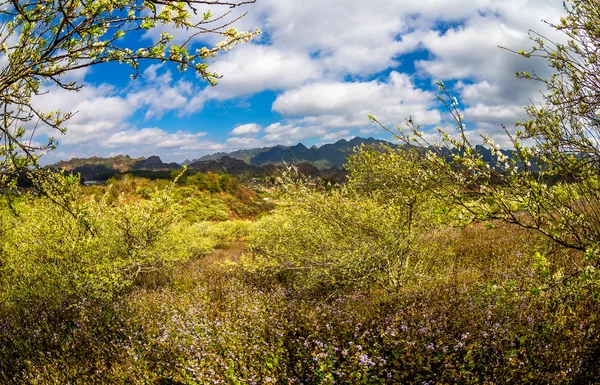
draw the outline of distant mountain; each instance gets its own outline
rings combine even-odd
[[[132,158],[128,155],[119,155],[109,158],[103,158],[95,156],[88,158],[73,158],[67,161],[60,161],[49,167],[58,168],[63,168],[68,171],[73,171],[80,167],[102,166],[111,169],[122,172],[129,170],[135,163],[147,159],[143,157],[137,158]]]
[[[243,161],[248,164],[251,164],[250,160],[255,156],[259,154],[272,148],[273,147],[264,147],[262,148],[258,148],[239,150],[228,153],[222,152],[212,154],[203,156],[198,159],[193,159],[190,163],[197,161],[214,160],[227,156],[234,159],[238,159]],[[282,147],[280,146],[274,146],[277,147]]]
[[[174,162],[170,163],[163,163],[160,157],[156,156],[150,156],[150,157],[136,161],[132,166],[132,170],[148,170],[157,171],[174,170],[182,168],[179,164]]]
[[[355,137],[349,141],[344,139],[332,144],[326,144],[319,147],[315,146],[308,148],[302,143],[292,146],[277,146],[234,151],[230,153],[217,153],[204,156],[198,159],[187,160],[183,162],[191,172],[209,172],[244,176],[249,178],[269,176],[278,172],[283,164],[296,164],[303,173],[335,181],[345,180],[346,173],[342,168],[356,147],[361,145],[376,146],[387,145],[398,149],[398,145],[379,139]],[[174,163],[164,163],[159,156],[132,158],[127,155],[119,155],[109,158],[92,157],[88,158],[74,158],[68,161],[60,161],[48,167],[62,169],[75,173],[79,173],[84,181],[97,180],[105,180],[119,173],[130,172],[140,174],[156,175],[161,174],[163,178],[170,176],[170,171],[180,169],[181,165]],[[480,153],[484,161],[492,165],[496,163],[497,157],[488,149],[482,146],[476,146],[476,151]],[[441,153],[451,162],[453,150],[445,148],[440,148]],[[511,158],[515,156],[514,150],[500,150],[503,154]],[[534,170],[540,168],[534,164]]]
[[[334,166],[340,168],[345,164],[348,157],[352,152],[354,148],[362,144],[369,145],[394,145],[386,141],[372,138],[364,138],[356,137],[349,141],[343,139],[335,143],[322,145],[321,147],[313,146],[308,148],[302,143],[292,146],[277,146],[234,151],[230,153],[217,153],[205,156],[199,159],[200,161],[215,160],[225,157],[241,160],[248,164],[257,166],[290,164],[293,163],[309,163],[320,169]]]
[[[194,161],[187,166],[189,170],[205,173],[209,172],[223,174],[225,174],[255,176],[265,172],[264,168],[246,163],[242,160],[233,158],[227,155],[225,155],[217,159],[213,159]]]
[[[116,157],[104,158],[94,156],[90,158],[73,158],[68,161],[60,161],[53,165],[48,166],[49,168],[62,169],[74,173],[79,173],[83,181],[98,180],[105,180],[115,175],[115,174],[138,170],[165,171],[180,169],[180,165],[176,163],[165,163],[157,156],[132,158],[128,155],[117,155]]]
[[[68,161],[61,161],[48,167],[58,169],[63,168],[67,171],[80,174],[83,181],[102,181],[114,176],[119,173],[125,173],[129,172],[148,177],[169,177],[170,171],[180,169],[180,165],[176,163],[165,163],[157,156],[151,156],[147,158],[131,158],[127,155],[120,155],[110,158],[93,157],[89,158],[74,158]],[[232,158],[228,156],[223,156],[217,159],[196,161],[189,163],[188,168],[192,173],[197,172],[235,175],[250,178],[257,178],[274,175],[281,170],[281,166],[269,164],[258,166],[246,163],[242,160]],[[299,169],[305,174],[331,180],[335,182],[345,180],[346,173],[338,167],[319,169],[312,165],[306,163],[298,164]]]

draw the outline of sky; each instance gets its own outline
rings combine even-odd
[[[129,155],[133,157],[158,155],[165,161],[183,161],[210,153],[301,142],[310,147],[357,136],[392,140],[391,134],[369,122],[367,115],[372,114],[389,127],[401,126],[409,115],[427,131],[434,132],[436,126],[451,128],[447,114],[436,100],[437,90],[436,81],[442,80],[459,102],[472,137],[486,133],[502,145],[509,145],[501,124],[513,127],[516,121],[525,117],[523,107],[541,99],[540,83],[516,79],[515,71],[532,71],[543,75],[549,72],[548,64],[542,60],[526,59],[498,47],[503,46],[516,50],[532,48],[527,31],[533,30],[554,39],[562,39],[543,21],[556,22],[563,15],[562,0],[258,0],[254,4],[236,9],[227,17],[231,20],[246,12],[246,16],[234,24],[239,30],[260,29],[263,33],[250,42],[221,53],[209,61],[210,68],[223,76],[214,88],[192,72],[180,73],[175,67],[164,64],[142,65],[142,77],[130,80],[131,69],[125,65],[111,64],[97,66],[68,75],[85,85],[78,93],[52,88],[49,93],[36,98],[35,103],[42,110],[78,111],[68,123],[66,135],[56,134],[59,147],[42,158],[44,164],[74,157]],[[194,44],[198,47],[219,42],[218,37],[201,35]],[[140,37],[146,44],[160,35],[159,29]],[[176,31],[176,40],[185,38],[183,31]],[[214,15],[226,9],[212,6]]]

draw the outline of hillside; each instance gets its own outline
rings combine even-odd
[[[122,173],[139,170],[160,171],[178,170],[181,166],[176,163],[164,163],[159,156],[132,158],[128,155],[116,155],[118,156],[107,158],[103,158],[95,156],[88,158],[73,158],[67,161],[60,161],[52,165],[48,166],[49,168],[62,169],[74,173],[79,173],[83,181],[98,180],[105,180],[113,176],[118,173]]]
[[[104,158],[95,156],[88,158],[73,158],[67,161],[60,161],[48,167],[79,173],[84,181],[97,180],[105,180],[119,173],[142,171],[170,171],[178,169],[183,165],[187,165],[191,171],[221,173],[251,177],[260,177],[273,174],[279,166],[286,164],[299,164],[308,174],[334,180],[343,180],[346,176],[342,169],[348,157],[352,152],[354,148],[362,144],[369,145],[394,145],[388,142],[372,138],[364,138],[356,137],[349,141],[344,139],[332,144],[326,144],[319,147],[315,146],[308,148],[302,143],[292,146],[285,146],[279,145],[268,147],[239,150],[228,153],[221,152],[203,156],[197,159],[183,161],[181,165],[176,163],[164,163],[159,156],[132,158],[128,155],[118,155],[114,157]]]
[[[143,157],[137,158],[132,158],[128,155],[119,155],[109,158],[103,158],[95,156],[88,158],[73,158],[67,161],[60,161],[50,167],[63,168],[67,171],[73,171],[78,168],[96,166],[110,168],[122,172],[124,172],[128,170],[137,162],[147,159]]]

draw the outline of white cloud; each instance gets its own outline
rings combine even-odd
[[[526,116],[522,107],[540,98],[539,83],[516,79],[515,72],[521,70],[546,75],[549,70],[547,63],[541,60],[523,58],[514,53],[499,49],[498,45],[517,50],[530,48],[532,44],[528,39],[527,29],[540,31],[557,42],[563,38],[540,20],[556,21],[562,13],[561,3],[535,0],[508,1],[490,1],[485,8],[488,12],[479,12],[467,17],[462,25],[443,31],[430,31],[422,37],[421,44],[430,54],[429,59],[416,62],[422,76],[440,80],[458,79],[455,90],[450,90],[458,96],[462,105],[466,105],[465,118],[474,122],[475,130],[485,130],[493,135],[500,134],[504,135],[501,123],[510,127],[518,120]]]
[[[112,86],[104,84],[98,86],[86,85],[79,91],[75,92],[66,90],[53,86],[47,89],[48,93],[40,95],[34,97],[33,106],[45,112],[61,110],[63,112],[71,111],[76,114],[64,124],[68,129],[67,134],[60,137],[61,144],[68,145],[82,145],[101,142],[117,131],[122,131],[126,129],[134,129],[128,121],[139,111],[145,111],[145,119],[158,118],[169,112],[180,113],[196,88],[189,82],[181,80],[177,81],[173,79],[171,72],[165,70],[159,71],[162,65],[151,65],[142,75],[142,79],[131,82],[128,89],[119,90]],[[59,133],[43,127],[38,130],[38,134],[54,135]]]
[[[129,130],[117,132],[112,135],[102,144],[107,147],[121,147],[135,145],[142,145],[152,147],[159,149],[167,149],[176,148],[185,150],[188,149],[200,149],[204,148],[204,144],[200,140],[207,133],[193,133],[178,131],[174,133],[170,133],[164,130],[157,128],[144,128],[140,130]]]
[[[351,135],[349,130],[342,130],[334,132],[333,132],[323,136],[322,140],[326,143],[333,142],[335,142],[343,138],[346,139],[350,139]]]
[[[134,114],[137,108],[135,104],[123,97],[116,95],[113,87],[103,85],[98,87],[86,86],[78,92],[73,92],[54,87],[46,94],[36,96],[33,101],[33,105],[45,112],[61,110],[63,112],[71,111],[76,113],[65,125],[68,129],[67,134],[60,137],[60,142],[65,145],[74,144],[82,144],[96,141],[110,133],[122,128],[127,125],[126,120]],[[46,127],[42,127],[38,130],[38,134],[45,134],[56,137],[59,133]]]
[[[274,110],[286,116],[297,117],[301,123],[313,125],[318,124],[326,128],[362,127],[369,124],[368,114],[376,115],[383,123],[390,124],[396,123],[411,114],[424,124],[437,124],[440,120],[440,113],[433,108],[435,97],[434,93],[417,88],[408,75],[393,71],[385,81],[355,82],[336,82],[314,83],[292,91],[288,91],[277,97],[273,105]]]
[[[239,149],[245,149],[264,146],[264,141],[253,137],[231,137],[226,140],[226,144],[227,148],[232,150]]]
[[[141,78],[137,81],[132,82],[132,89],[127,96],[134,104],[146,108],[145,119],[158,118],[169,112],[174,111],[181,115],[183,110],[188,108],[189,101],[193,94],[199,91],[199,87],[194,85],[190,82],[181,79],[176,81],[173,78],[172,72],[168,70],[164,70],[160,73],[163,64],[155,64],[148,67],[143,73]]]
[[[252,44],[246,44],[218,57],[216,61],[211,65],[210,70],[215,71],[223,76],[216,87],[207,87],[191,100],[186,110],[192,112],[200,110],[208,100],[225,100],[240,96],[244,96],[268,90],[284,90],[301,85],[310,80],[318,79],[322,72],[317,63],[310,58],[308,53],[283,50],[269,46]]]
[[[241,125],[235,127],[231,132],[232,135],[242,135],[255,134],[260,132],[262,127],[255,123],[250,123]]]
[[[523,117],[525,115],[524,110],[521,106],[499,105],[492,106],[481,104],[477,104],[477,105],[469,107],[464,111],[465,116],[467,116],[469,120],[473,120],[479,123],[492,123],[500,127],[501,124],[512,124]]]
[[[260,139],[264,142],[270,145],[278,144],[287,145],[296,144],[299,140],[323,135],[327,132],[323,127],[316,125],[311,126],[299,125],[294,122],[291,122],[287,124],[282,124],[281,121],[267,126],[264,131],[265,135]]]
[[[416,45],[414,41],[405,41],[401,36],[415,29],[423,28],[428,29],[437,20],[457,21],[475,13],[491,2],[486,0],[476,1],[453,0],[441,2],[436,0],[407,0],[401,1],[379,0],[364,1],[330,0],[325,4],[320,0],[310,0],[300,1],[264,0],[257,3],[261,13],[265,15],[263,28],[268,31],[273,45],[298,51],[316,53],[319,62],[327,72],[367,75],[384,70],[395,64],[395,59],[398,55],[412,50]]]

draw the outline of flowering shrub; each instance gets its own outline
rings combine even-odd
[[[399,242],[391,235],[408,234],[394,227],[407,211],[389,212],[384,199],[359,195],[350,184],[345,191],[290,191],[296,210],[282,209],[258,221],[190,222],[181,219],[181,199],[171,200],[169,191],[155,191],[148,200],[120,197],[112,204],[79,195],[79,187],[66,183],[60,204],[68,211],[49,204],[47,198],[32,198],[15,206],[21,217],[2,212],[0,283],[0,382],[5,383],[265,384],[272,383],[306,384],[569,383],[594,383],[600,374],[596,358],[600,347],[599,312],[600,287],[591,270],[586,278],[573,279],[586,255],[557,246],[534,232],[496,222],[455,227],[442,227],[424,201],[409,245],[410,269],[397,286],[388,285],[388,261],[397,256]],[[286,272],[281,269],[292,262],[313,267]],[[337,226],[344,222],[347,234]]]
[[[270,279],[275,277],[295,288],[320,293],[326,293],[365,287],[375,282],[387,290],[396,290],[410,277],[417,272],[424,256],[429,250],[429,246],[422,242],[422,235],[436,226],[434,210],[441,203],[429,193],[432,175],[419,164],[419,153],[384,148],[382,152],[363,147],[350,157],[348,164],[349,178],[347,187],[315,191],[306,180],[295,178],[296,169],[291,168],[284,180],[286,184],[287,203],[272,215],[258,222],[256,233],[252,240],[252,253],[241,263],[252,275]]]

